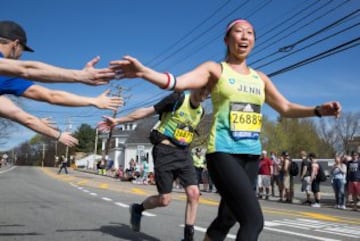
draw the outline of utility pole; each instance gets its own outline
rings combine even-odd
[[[70,118],[68,118],[67,123],[66,132],[71,132],[72,130],[72,123]],[[65,156],[66,160],[70,161],[69,160],[68,158],[69,152],[69,148],[70,147],[66,146]]]
[[[98,128],[94,129],[96,130],[95,136],[94,149],[94,153],[92,165],[92,169],[94,169],[94,164],[97,165],[95,164],[97,153],[98,140],[99,132]],[[89,165],[87,165],[87,168],[89,168]]]
[[[58,158],[58,140],[56,140],[55,143],[55,154],[54,161],[55,159],[54,163],[54,167],[56,167]]]
[[[43,169],[44,166],[44,161],[45,157],[46,145],[44,142],[42,145],[42,160],[41,165]]]
[[[105,153],[103,153],[103,158],[105,158],[106,154],[107,156],[110,148],[111,137],[112,139],[113,128],[111,128],[109,133],[108,138],[106,142],[105,151]],[[115,95],[120,97],[122,94],[123,88],[120,86],[116,86],[115,88],[117,89],[117,93]],[[116,118],[117,114],[117,110],[116,110],[114,111],[113,112],[113,116],[111,117]]]
[[[97,127],[96,129],[95,140],[94,151],[94,155],[98,154],[97,153],[98,138],[99,131]]]

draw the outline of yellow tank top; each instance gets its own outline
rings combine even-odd
[[[170,140],[179,145],[188,146],[192,142],[193,138],[194,132],[196,128],[200,122],[203,115],[204,110],[202,106],[200,105],[195,109],[191,107],[190,98],[190,94],[186,92],[185,97],[183,102],[178,109],[173,112],[169,112],[162,115],[160,124],[157,128],[158,131],[169,138]]]
[[[234,70],[226,63],[222,61],[222,73],[220,78],[212,90],[211,95],[213,107],[213,121],[208,142],[208,153],[217,152],[221,152],[237,154],[251,154],[258,155],[261,151],[261,145],[259,140],[262,123],[262,119],[261,108],[265,100],[265,85],[263,81],[256,71],[250,68],[250,73],[246,75],[242,75]]]

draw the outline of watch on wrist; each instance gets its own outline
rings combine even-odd
[[[321,106],[319,105],[315,107],[314,112],[314,113],[316,116],[321,118],[322,116],[320,112],[320,110]]]

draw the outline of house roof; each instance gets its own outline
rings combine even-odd
[[[150,131],[155,125],[158,121],[158,116],[151,116],[135,122],[133,123],[136,123],[136,127],[132,130],[122,130],[118,128],[117,127],[114,131],[114,135],[128,136],[125,141],[125,143],[129,144],[134,143],[150,143],[149,138]]]

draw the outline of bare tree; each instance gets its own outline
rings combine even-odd
[[[0,118],[0,145],[2,145],[6,144],[9,139],[10,135],[11,132],[13,127],[14,127],[14,123],[6,119],[2,118]]]
[[[360,112],[344,112],[340,117],[336,119],[330,118],[322,119],[319,124],[319,133],[324,141],[325,142],[330,144],[339,152],[348,153],[352,150],[349,150],[351,142],[355,137],[360,135]]]

